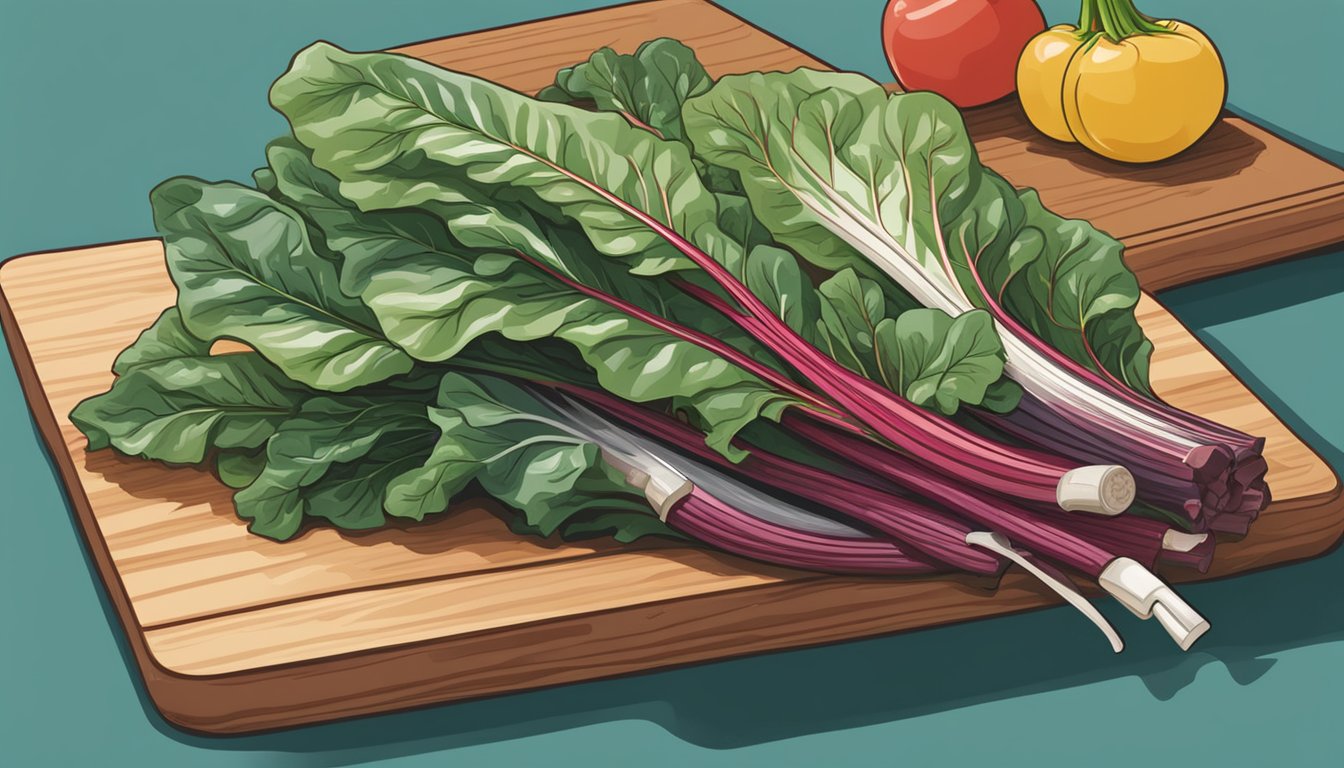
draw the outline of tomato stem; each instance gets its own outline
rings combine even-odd
[[[1082,0],[1078,26],[1078,35],[1092,42],[1098,37],[1104,37],[1113,42],[1118,42],[1131,36],[1170,33],[1169,29],[1136,9],[1133,0]]]

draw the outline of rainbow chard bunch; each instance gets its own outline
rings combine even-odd
[[[351,530],[446,513],[460,495],[485,493],[502,503],[518,533],[545,536],[683,537],[762,561],[830,572],[896,576],[964,572],[994,576],[1013,563],[1041,578],[1121,645],[1113,629],[1073,588],[1064,570],[1083,574],[1188,647],[1208,625],[1150,570],[1159,564],[1207,568],[1216,531],[1241,531],[1267,499],[1259,441],[1165,406],[1146,387],[1147,343],[1132,314],[1139,292],[1116,243],[1082,222],[1061,219],[981,165],[953,107],[927,94],[889,96],[862,76],[812,71],[711,79],[682,44],[659,39],[626,56],[602,49],[532,98],[487,81],[393,54],[351,54],[324,43],[303,50],[270,93],[293,133],[272,143],[251,185],[172,178],[151,194],[179,301],[118,358],[113,389],[78,405],[71,417],[97,448],[178,464],[212,462],[256,534],[291,539],[314,517]],[[213,355],[220,339],[240,342],[246,351]]]

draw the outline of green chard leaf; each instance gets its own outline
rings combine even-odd
[[[151,195],[157,227],[164,237],[169,270],[179,290],[178,306],[185,329],[201,339],[233,338],[251,346],[295,380],[319,389],[344,391],[409,372],[413,364],[411,357],[384,338],[372,315],[358,300],[345,297],[339,289],[336,266],[316,253],[302,218],[290,208],[255,190],[230,183],[211,184],[192,178],[173,178],[158,186]]]
[[[123,375],[140,366],[183,358],[208,358],[211,344],[191,334],[186,328],[177,307],[171,307],[162,312],[152,325],[140,334],[136,341],[120,353],[113,363],[112,370],[117,375]]]
[[[603,388],[636,403],[669,399],[700,414],[709,431],[708,443],[730,455],[741,455],[728,445],[738,426],[762,415],[775,417],[791,400],[712,352],[660,330],[568,287],[515,254],[525,253],[536,262],[699,331],[761,354],[740,330],[695,301],[659,282],[634,277],[594,254],[588,240],[534,216],[521,206],[485,200],[477,191],[448,179],[439,185],[455,202],[425,204],[442,215],[408,209],[362,211],[340,193],[343,188],[332,176],[312,166],[308,152],[298,147],[276,142],[268,153],[281,195],[301,206],[330,246],[344,255],[342,284],[359,293],[387,337],[419,361],[458,361],[474,342],[498,335],[516,343],[557,339],[572,345]],[[556,371],[540,369],[536,377],[545,378]]]
[[[692,146],[685,135],[682,112],[685,100],[708,91],[713,81],[690,48],[675,39],[660,38],[643,43],[633,55],[619,54],[608,48],[599,49],[585,61],[558,71],[554,84],[537,93],[538,100],[570,104],[618,114],[637,127],[650,131],[659,137]],[[692,162],[707,188],[714,192],[742,199],[742,188],[736,172],[704,162],[702,158],[694,157]]]
[[[200,464],[213,449],[253,449],[261,446],[312,391],[292,381],[256,354],[245,353],[211,357],[192,356],[146,363],[127,369],[107,392],[81,402],[70,414],[72,422],[88,437],[89,451],[112,447],[125,454],[172,463]]]
[[[71,414],[72,422],[88,436],[90,451],[112,446],[123,452],[172,463],[196,463],[217,450],[217,471],[223,483],[238,489],[253,481],[265,460],[261,446],[277,426],[312,392],[290,381],[253,352],[210,357],[209,344],[187,332],[176,307],[168,309],[115,359],[112,370],[119,376],[110,391],[81,402]]]
[[[749,252],[742,241],[754,222],[726,232],[719,198],[685,170],[690,158],[683,144],[664,140],[618,117],[533,101],[490,83],[400,57],[380,54],[356,55],[320,43],[297,56],[292,71],[279,79],[271,92],[274,105],[289,118],[297,139],[312,150],[312,161],[339,180],[339,194],[365,211],[419,208],[436,214],[464,246],[516,251],[591,284],[594,274],[615,275],[608,265],[619,260],[629,275],[689,267],[689,260],[671,246],[641,214],[655,219],[746,279]],[[790,401],[745,392],[753,382],[736,381],[712,407],[697,408],[700,423],[711,430],[711,444],[736,457],[727,444],[733,433],[759,415],[776,416]],[[415,298],[441,308],[447,298],[442,291],[423,292],[425,264],[388,277],[402,282],[384,286],[386,300],[363,294],[393,338],[418,357],[425,357],[385,313],[421,310]],[[505,257],[494,256],[489,267],[458,268],[445,280],[456,296],[468,292],[472,277],[528,274],[507,271]],[[550,219],[568,220],[582,228],[584,238],[546,228]],[[521,317],[500,324],[505,333],[526,326]],[[650,267],[649,249],[669,256]],[[460,336],[458,326],[452,334],[424,333],[425,337]],[[681,406],[689,395],[668,392]],[[592,260],[591,249],[609,258]],[[733,413],[723,413],[725,403],[733,404]],[[640,262],[632,246],[646,254]],[[582,307],[578,298],[565,307]],[[478,108],[465,109],[469,97]],[[549,306],[547,318],[560,316]]]
[[[549,416],[550,407],[522,388],[497,377],[451,373],[444,375],[437,403],[428,416],[441,432],[426,463],[397,477],[388,489],[386,506],[388,513],[418,520],[446,509],[450,501],[474,481],[488,494],[521,514],[524,528],[544,537],[567,530],[577,536],[616,530],[624,539],[666,531],[641,495],[603,460],[598,446],[570,431]]]
[[[1092,369],[1106,371],[1131,388],[1150,395],[1149,366],[1152,348],[1134,314],[1140,292],[1136,277],[1124,265],[1122,244],[1083,221],[1063,219],[1044,208],[1035,190],[1017,190],[994,173],[986,169],[984,187],[997,190],[1009,219],[1023,222],[1012,241],[1002,246],[1003,258],[981,268],[981,277],[1010,315],[1062,353]],[[975,276],[967,265],[977,258],[966,254],[968,247],[992,252],[993,237],[972,222],[968,212],[950,227],[951,252],[961,284],[974,284]],[[983,307],[983,294],[971,293],[972,299]]]
[[[294,536],[305,517],[322,517],[345,529],[367,529],[384,524],[383,496],[391,477],[423,461],[434,441],[435,431],[426,414],[426,404],[413,397],[384,396],[378,397],[347,396],[319,396],[306,401],[292,416],[276,426],[274,436],[266,443],[265,466],[254,481],[234,496],[238,516],[251,520],[250,531],[279,541]]]
[[[989,387],[1001,379],[1004,365],[1004,353],[990,314],[980,310],[971,311],[953,318],[940,310],[919,309],[907,311],[894,319],[886,318],[879,322],[874,331],[877,364],[882,379],[890,389],[901,393],[916,404],[930,407],[949,415],[955,413],[962,402],[982,403]]]
[[[791,328],[810,340],[813,339],[820,303],[816,289],[799,267],[797,260],[791,253],[773,246],[761,245],[750,250],[745,265],[744,284],[777,316]]]
[[[115,359],[112,370],[118,375],[109,391],[82,401],[70,412],[71,421],[88,437],[89,451],[112,447],[125,454],[172,463],[200,463],[214,449],[241,449],[249,451],[262,445],[276,426],[312,392],[289,379],[254,352],[211,357],[208,343],[187,331],[176,308],[168,308]]]
[[[364,210],[416,207],[431,201],[447,205],[472,201],[449,179],[460,178],[483,190],[508,190],[507,195],[485,194],[485,199],[530,199],[529,207],[575,220],[600,252],[624,261],[633,274],[651,275],[692,268],[693,264],[655,231],[614,207],[597,189],[606,190],[691,239],[704,251],[730,266],[741,258],[740,247],[718,228],[715,196],[700,183],[685,145],[662,140],[617,115],[540,102],[490,82],[394,54],[352,54],[323,42],[297,53],[292,68],[272,86],[271,102],[290,122],[296,138],[312,150],[315,164],[341,180],[341,194]]]
[[[1015,383],[1003,378],[1004,352],[991,317],[980,309],[953,317],[940,310],[922,308],[899,311],[890,307],[880,285],[845,268],[823,283],[820,290],[823,297],[815,327],[820,346],[840,363],[878,382],[916,404],[950,415],[956,413],[962,403],[976,404],[1001,412],[1014,408],[1021,391]]]
[[[621,543],[630,543],[651,535],[684,540],[686,537],[670,527],[657,517],[645,511],[599,510],[577,514],[561,522],[557,530],[558,536],[567,542],[608,536]],[[530,524],[524,515],[514,515],[508,521],[510,530],[521,535],[545,537],[540,526]]]
[[[852,370],[874,380],[879,380],[878,352],[874,339],[875,330],[878,324],[888,317],[884,295],[880,286],[876,282],[860,276],[853,270],[846,268],[826,280],[819,288],[824,299],[820,304],[820,317],[816,325],[821,345],[831,357]]]
[[[824,225],[795,191],[831,190],[836,187],[846,193],[845,204],[867,193],[863,208],[869,210],[877,199],[868,188],[868,180],[832,154],[870,139],[864,131],[866,113],[872,111],[884,95],[855,90],[855,81],[870,82],[858,75],[800,69],[788,74],[730,76],[721,79],[708,93],[688,101],[682,110],[687,132],[698,156],[715,165],[738,172],[753,209],[777,240],[822,268],[834,271],[848,267],[858,267],[862,260],[852,244]],[[776,170],[768,167],[777,157],[786,164]],[[822,212],[833,213],[829,206]]]
[[[242,489],[253,483],[265,468],[266,462],[265,449],[250,451],[230,451],[220,452],[216,460],[216,473],[220,480],[227,486],[234,489]]]
[[[738,172],[756,214],[778,241],[832,272],[850,266],[872,269],[870,259],[897,254],[912,264],[902,282],[934,308],[958,309],[957,295],[964,290],[974,306],[985,307],[991,298],[1035,334],[1085,366],[1104,371],[1146,393],[1148,346],[1132,312],[1140,294],[1135,279],[1123,264],[1118,243],[1084,223],[1064,220],[1043,208],[1034,192],[1020,192],[981,165],[959,114],[952,105],[932,93],[887,94],[881,85],[857,74],[802,71],[724,77],[710,91],[685,103],[685,127],[699,157]]]
[[[542,90],[537,98],[543,101],[571,103],[584,102],[593,104],[597,110],[619,113],[633,124],[654,132],[662,138],[685,142],[681,113],[683,103],[689,98],[706,92],[712,84],[712,80],[689,47],[674,39],[660,38],[643,43],[633,55],[617,53],[610,48],[598,49],[587,61],[558,71],[554,84]]]
[[[723,232],[740,245],[743,251],[749,254],[759,247],[773,245],[774,241],[769,231],[759,222],[751,208],[748,200],[744,196],[721,193],[716,193],[715,197],[718,204],[718,223]],[[744,279],[744,271],[747,266],[743,263],[735,273],[739,279]]]
[[[992,412],[1004,414],[1012,412],[1018,405],[1023,395],[1022,387],[1011,379],[1004,376],[986,388],[985,396],[978,406]]]

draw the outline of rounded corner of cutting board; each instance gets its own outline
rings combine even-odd
[[[250,698],[249,686],[232,686],[234,691],[222,691],[210,679],[183,677],[141,664],[146,693],[153,708],[166,723],[181,732],[210,737],[231,736],[246,733],[257,733],[274,728],[247,720],[245,713],[235,705],[239,694]],[[288,724],[273,726],[279,728]]]
[[[38,260],[33,257],[43,256],[43,252],[17,254],[9,257],[0,262],[0,295],[17,280],[22,280],[22,274],[32,267]]]
[[[9,257],[0,262],[0,296],[6,305],[11,304],[9,296],[18,294],[35,284],[50,283],[53,279],[53,271],[62,267],[72,270],[92,269],[105,259],[135,259],[153,257],[163,260],[163,239],[156,237],[117,241],[74,247],[21,253]]]

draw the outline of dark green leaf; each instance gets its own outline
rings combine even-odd
[[[261,473],[266,463],[265,451],[260,449],[255,451],[236,451],[222,452],[218,455],[216,463],[217,475],[226,486],[236,489],[244,488],[253,483]]]
[[[255,190],[229,183],[210,184],[191,178],[175,178],[160,184],[151,195],[156,224],[164,236],[169,270],[179,290],[178,306],[186,329],[201,339],[231,338],[245,342],[280,367],[288,376],[316,388],[343,391],[408,372],[413,364],[411,358],[384,338],[371,313],[356,300],[344,297],[339,288],[336,267],[315,253],[304,222],[292,209]]]
[[[1009,413],[1017,407],[1023,394],[1021,386],[1009,378],[1000,378],[988,387],[979,406],[996,413]]]
[[[119,354],[112,366],[113,373],[122,375],[139,366],[187,357],[209,357],[210,343],[201,340],[186,330],[177,307],[171,307],[163,312],[150,327],[143,331],[133,344]]]
[[[640,511],[652,517],[646,502],[602,458],[598,446],[570,431],[552,417],[549,407],[515,384],[494,377],[445,374],[437,405],[429,415],[440,430],[439,440],[425,464],[398,477],[388,490],[386,509],[391,514],[418,519],[441,511],[473,480],[489,494],[522,514],[529,526],[548,537],[574,516],[595,510]]]
[[[458,199],[451,213],[438,217],[414,210],[361,211],[341,195],[334,178],[312,166],[305,150],[276,143],[269,153],[283,195],[301,205],[331,246],[343,253],[345,287],[358,288],[387,337],[416,359],[432,362],[462,361],[458,357],[476,341],[497,335],[518,343],[559,339],[573,346],[605,390],[637,402],[676,398],[679,405],[701,412],[708,427],[710,444],[728,452],[734,429],[768,410],[774,413],[792,401],[714,353],[633,318],[629,314],[568,287],[510,252],[522,252],[558,271],[670,319],[746,350],[754,349],[742,331],[666,284],[632,277],[594,254],[586,239],[537,218],[519,206],[486,201],[447,178],[440,183]]]
[[[496,84],[405,57],[388,54],[351,54],[323,42],[298,53],[290,70],[271,89],[272,104],[288,118],[298,140],[313,150],[315,164],[340,178],[342,194],[365,210],[414,207],[433,201],[443,206],[464,203],[463,190],[445,182],[452,177],[466,178],[483,189],[506,189],[509,200],[525,194],[538,205],[577,222],[600,252],[626,261],[632,273],[650,275],[692,267],[688,260],[651,228],[613,207],[592,183],[693,239],[700,248],[727,265],[741,258],[739,247],[718,228],[716,199],[700,182],[686,147],[634,126],[618,115],[535,101]]]
[[[633,124],[655,132],[665,139],[684,141],[681,113],[683,103],[689,98],[707,91],[712,82],[692,50],[677,40],[662,38],[643,43],[633,55],[616,53],[611,48],[602,48],[591,55],[587,61],[558,71],[555,84],[542,90],[537,97],[545,101],[592,103],[599,110],[619,113]]]
[[[71,413],[71,420],[88,438],[90,451],[112,446],[123,453],[173,463],[197,464],[213,449],[255,448],[263,444],[280,424],[310,395],[310,390],[293,382],[256,354],[235,354],[217,357],[169,359],[133,367],[116,379],[110,391],[81,402]]]
[[[426,405],[414,399],[347,397],[316,397],[306,402],[292,417],[277,425],[274,436],[267,442],[265,467],[253,483],[234,496],[238,515],[252,521],[249,527],[254,533],[281,540],[294,536],[305,516],[326,518],[344,529],[360,529],[381,526],[383,490],[395,472],[387,468],[390,463],[422,460],[434,438],[434,430],[426,415]],[[339,467],[341,474],[330,474]]]
[[[874,342],[874,333],[878,323],[888,316],[883,292],[879,284],[857,274],[853,269],[843,269],[821,284],[820,322],[817,335],[829,355],[845,366],[874,380],[879,380],[880,368],[877,358],[878,351]]]
[[[820,312],[817,291],[800,269],[797,260],[792,254],[777,247],[762,245],[751,250],[747,256],[744,280],[746,286],[792,329],[809,339],[815,335],[816,325]]]

